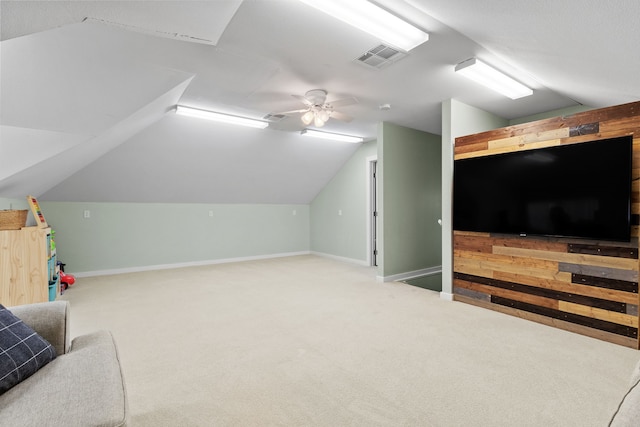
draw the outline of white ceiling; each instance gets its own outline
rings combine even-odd
[[[379,4],[430,32],[430,40],[409,52],[406,57],[382,69],[370,69],[354,60],[380,41],[295,0],[121,1],[0,1],[0,32],[0,197],[41,196],[43,200],[239,203],[309,203],[359,146],[308,140],[297,133],[304,127],[296,116],[289,117],[263,130],[237,128],[174,115],[170,110],[177,103],[260,118],[267,114],[301,107],[294,97],[316,87],[329,91],[329,99],[355,96],[360,103],[339,109],[355,118],[350,124],[331,120],[324,129],[376,139],[377,122],[386,121],[438,134],[441,129],[441,101],[452,98],[510,119],[581,104],[597,108],[640,100],[640,33],[637,29],[640,4],[637,0],[378,0]],[[534,95],[514,101],[493,93],[453,73],[454,65],[476,55],[534,88]],[[392,106],[387,112],[377,108],[386,102]]]

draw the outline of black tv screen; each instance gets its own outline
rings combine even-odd
[[[624,136],[615,138],[458,160],[454,163],[453,230],[526,235],[532,235],[622,241],[630,241],[632,158],[632,136]]]

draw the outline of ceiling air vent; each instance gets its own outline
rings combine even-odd
[[[373,68],[380,69],[406,56],[406,53],[405,53],[386,45],[381,44],[369,50],[358,58],[356,61]]]
[[[263,119],[273,123],[278,122],[285,118],[287,116],[283,114],[269,114],[271,113],[264,115]]]

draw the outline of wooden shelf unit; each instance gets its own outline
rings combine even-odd
[[[41,302],[46,302],[50,300],[49,291],[49,285],[55,286],[55,297],[59,295],[57,267],[55,250],[51,251],[51,228],[25,227],[19,230],[0,230],[0,305],[11,306]]]

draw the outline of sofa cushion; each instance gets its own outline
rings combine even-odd
[[[119,427],[126,426],[128,422],[128,406],[125,386],[116,345],[112,335],[106,331],[99,331],[74,338],[69,352],[58,357],[34,375],[16,386],[0,397],[0,426],[40,427],[45,426],[88,427],[94,426],[107,427]]]
[[[39,335],[12,313],[0,304],[0,395],[32,375],[56,357],[56,353],[52,345]]]

